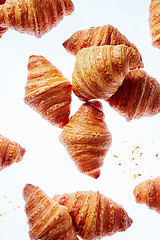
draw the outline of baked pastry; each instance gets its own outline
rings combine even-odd
[[[133,48],[138,52],[138,50],[136,46],[133,43],[129,42],[127,38],[122,34],[118,31],[118,29],[108,24],[101,27],[100,26],[96,27],[92,27],[88,29],[82,30],[80,30],[76,32],[68,39],[63,43],[64,48],[71,54],[75,55],[79,52],[77,51],[81,50],[81,49],[93,46],[113,45],[118,45],[122,44]]]
[[[133,119],[137,119],[143,117],[147,117],[152,116],[159,113],[160,111],[160,85],[156,79],[148,75],[145,71],[141,70],[135,70],[128,73],[125,78],[122,85],[121,85],[117,91],[108,101],[111,107],[112,107],[129,121]]]
[[[5,137],[1,135],[0,136],[0,170],[1,170],[7,167],[12,165],[13,163],[17,163],[21,161],[25,153],[25,149],[23,148],[17,143],[13,141],[12,141]]]
[[[136,186],[133,192],[135,199],[137,203],[144,204],[151,209],[157,211],[159,214],[160,212],[160,177],[157,177],[152,179],[146,180],[142,182]]]
[[[23,195],[25,202],[25,211],[28,219],[29,229],[29,233],[30,239],[35,240],[71,240],[78,240],[76,232],[73,226],[71,216],[70,216],[66,207],[62,206],[53,200],[48,197],[44,192],[37,187],[30,184],[28,184],[24,187],[23,191]]]
[[[104,46],[96,46],[85,48],[79,51],[76,57],[76,61],[72,77],[72,84],[73,92],[83,101],[87,101],[93,99],[102,99],[107,100],[116,92],[119,87],[123,82],[125,75],[131,70],[141,67],[142,62],[139,55],[137,51],[130,47],[123,45],[111,46],[113,45],[106,45]]]
[[[71,0],[34,0],[27,0],[29,1],[21,0],[6,0],[4,4],[0,5],[0,27],[4,28],[5,27],[15,30],[21,33],[26,33],[34,36],[38,38],[42,37],[46,33],[48,32],[60,22],[66,15],[70,15],[74,10],[74,6]],[[2,34],[0,31],[0,35]]]
[[[70,108],[71,102],[71,89],[72,87],[70,82],[64,77],[60,71],[42,56],[31,55],[29,59],[28,64],[28,77],[27,82],[25,88],[25,96],[24,100],[26,104],[30,106],[44,118],[52,124],[57,126],[61,128],[69,121]]]
[[[98,192],[88,191],[80,191],[73,193],[69,194],[57,195],[52,198],[56,201],[62,205],[66,206],[69,212],[72,217],[73,223],[78,234],[81,238],[86,240],[99,239],[106,236],[111,236],[117,232],[121,232],[126,230],[130,227],[132,223],[132,219],[128,215],[124,208],[113,201],[109,198],[106,197]]]
[[[160,4],[159,0],[151,0],[151,2],[149,8],[149,20],[150,32],[153,46],[158,47],[156,48],[160,48]]]
[[[79,109],[71,118],[68,124],[64,126],[64,127],[60,136],[60,140],[67,150],[69,154],[73,160],[80,171],[81,172],[94,178],[98,178],[100,174],[100,169],[103,164],[104,159],[111,145],[112,139],[111,135],[107,128],[107,126],[104,120],[104,115],[102,111],[102,104],[95,100],[96,101],[84,103]]]

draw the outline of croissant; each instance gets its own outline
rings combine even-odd
[[[77,51],[81,50],[81,49],[93,46],[113,45],[118,45],[123,44],[129,47],[131,47],[135,49],[138,53],[138,50],[136,46],[128,41],[129,40],[114,27],[110,25],[105,25],[101,27],[92,27],[88,29],[82,30],[80,30],[76,32],[68,39],[63,43],[64,48],[71,54],[75,55],[79,52]]]
[[[122,85],[119,88],[115,94],[109,99],[108,98],[108,103],[117,111],[129,121],[133,119],[136,119],[147,116],[148,117],[156,114],[160,112],[160,85],[155,78],[153,78],[146,73],[145,71],[141,70],[136,70],[129,72],[129,73],[125,78]]]
[[[7,167],[13,164],[13,163],[17,163],[21,161],[25,153],[25,149],[21,147],[18,143],[12,141],[5,137],[1,135],[0,136],[0,170],[2,170]]]
[[[65,15],[70,15],[74,10],[74,6],[71,0],[60,0],[27,0],[29,1],[21,0],[6,0],[4,4],[0,5],[0,27],[5,27],[13,29],[21,33],[26,33],[34,36],[38,38],[42,37],[46,33],[48,32],[54,27],[63,19]],[[1,36],[1,31],[0,34]]]
[[[60,141],[66,148],[71,157],[80,171],[81,172],[94,178],[98,178],[100,174],[100,168],[103,164],[103,160],[111,145],[112,138],[110,133],[107,128],[107,126],[104,120],[104,115],[102,111],[102,104],[96,100],[92,102],[84,103],[79,109],[71,118],[68,124],[64,127],[60,136]]]
[[[140,56],[133,48],[122,45],[113,46],[111,45],[107,45],[105,46],[95,46],[87,48],[80,50],[76,56],[76,61],[72,77],[72,87],[75,94],[83,101],[87,101],[93,99],[102,99],[106,100],[110,98],[117,90],[122,83],[126,74],[131,70],[135,69],[140,67],[142,63]]]
[[[24,187],[23,191],[23,195],[25,202],[25,211],[28,219],[29,229],[29,233],[30,239],[49,240],[78,240],[76,232],[73,226],[72,220],[70,216],[66,207],[62,206],[53,200],[48,197],[44,192],[37,187],[34,186],[30,184],[28,184]]]
[[[149,208],[158,212],[159,214],[160,212],[160,177],[155,177],[157,178],[147,180],[143,182],[136,186],[133,192],[136,202],[142,204],[146,204]]]
[[[149,9],[149,20],[150,32],[152,41],[152,45],[158,48],[160,48],[160,4],[159,0],[151,0],[150,6]]]
[[[24,100],[26,104],[27,104],[40,114],[44,118],[52,124],[56,125],[59,127],[63,127],[69,120],[70,109],[71,101],[71,89],[72,87],[70,82],[63,76],[61,72],[42,56],[37,56],[33,55],[29,57],[28,68],[28,79],[25,88],[25,96]]]
[[[72,216],[73,224],[79,236],[86,240],[96,239],[100,239],[106,236],[110,236],[118,232],[126,231],[125,230],[130,227],[133,221],[128,215],[124,208],[108,198],[98,192],[88,191],[79,191],[74,193],[69,194],[57,195],[53,197],[53,200],[56,201],[62,205],[66,206],[71,216]]]

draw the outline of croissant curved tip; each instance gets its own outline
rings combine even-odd
[[[75,8],[73,2],[71,0],[67,0],[65,3],[66,7],[66,14],[67,16],[71,14],[73,12]]]
[[[31,184],[26,184],[24,188],[22,193],[23,195],[24,200],[26,200],[32,191],[32,190],[36,187]]]
[[[20,162],[24,156],[24,155],[26,151],[24,148],[20,147],[20,150],[17,158],[16,163]]]
[[[94,100],[89,102],[91,106],[92,105],[94,107],[95,107],[100,110],[103,110],[103,107],[101,102],[97,100]]]
[[[93,170],[87,173],[86,174],[91,177],[95,179],[99,178],[100,174],[101,174],[101,170],[100,169],[96,169],[94,170]]]

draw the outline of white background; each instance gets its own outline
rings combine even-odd
[[[143,61],[145,66],[144,69],[148,74],[160,81],[160,51],[151,45],[151,40],[148,21],[150,0],[131,1],[125,0],[101,0],[97,1],[89,0],[73,0],[75,7],[75,11],[69,16],[64,18],[62,22],[54,29],[40,39],[10,30],[0,39],[0,133],[12,140],[17,142],[26,149],[26,153],[22,161],[7,168],[0,172],[0,240],[29,240],[27,219],[24,210],[24,201],[22,195],[22,191],[25,184],[30,183],[40,187],[44,191],[51,197],[55,194],[59,194],[81,190],[98,190],[103,194],[123,206],[133,220],[132,226],[125,233],[118,233],[106,239],[119,240],[133,240],[138,239],[153,240],[159,240],[160,236],[159,228],[160,224],[160,215],[144,206],[136,204],[133,195],[133,189],[140,182],[146,179],[159,175],[160,165],[160,129],[159,125],[160,119],[160,114],[151,118],[144,118],[128,122],[110,107],[106,102],[102,101],[107,125],[113,139],[112,145],[105,159],[101,175],[97,180],[90,178],[79,172],[63,146],[59,141],[59,137],[61,130],[50,124],[24,103],[24,89],[27,79],[27,65],[29,56],[33,54],[38,55],[42,55],[54,65],[71,81],[72,72],[74,67],[75,57],[66,52],[61,44],[67,39],[76,31],[82,29],[109,24],[113,25],[133,43],[137,46],[142,55]],[[82,103],[72,94],[72,104],[71,114],[72,116]]]

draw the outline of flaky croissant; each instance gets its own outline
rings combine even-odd
[[[146,204],[146,206],[153,210],[158,211],[156,212],[160,213],[160,177],[155,177],[157,178],[150,179],[142,182],[138,185],[135,188],[133,192],[136,202],[142,204]]]
[[[100,239],[103,237],[112,235],[116,233],[116,232],[120,232],[124,231],[132,225],[132,219],[128,215],[124,208],[98,192],[88,191],[80,191],[73,193],[69,194],[57,195],[53,197],[53,200],[56,201],[62,205],[66,206],[72,218],[74,226],[79,236],[86,240],[96,239]]]
[[[40,114],[44,118],[50,122],[50,123],[59,127],[63,127],[69,120],[70,109],[71,101],[71,89],[72,87],[70,82],[63,76],[61,72],[42,56],[37,56],[33,55],[29,57],[28,68],[28,79],[25,88],[25,96],[24,100],[26,104],[27,104]]]
[[[29,1],[21,0],[6,0],[4,4],[0,5],[0,27],[5,27],[13,29],[21,33],[25,33],[36,36],[38,38],[42,37],[44,34],[48,32],[54,27],[63,19],[65,15],[69,15],[73,12],[74,8],[74,6],[71,0],[27,0]],[[1,31],[0,34],[1,36]]]
[[[160,48],[160,4],[159,0],[151,0],[150,6],[149,9],[149,20],[150,32],[153,46],[158,47],[156,48]]]
[[[80,30],[76,32],[68,39],[63,43],[64,48],[70,53],[74,55],[75,55],[79,52],[78,51],[84,48],[94,46],[113,45],[118,45],[123,44],[129,47],[133,47],[137,52],[138,50],[134,44],[129,42],[127,38],[122,34],[114,27],[110,25],[105,25],[101,27],[92,27],[88,29],[82,30]]]
[[[35,240],[39,239],[40,240],[78,240],[76,232],[73,226],[71,216],[70,216],[66,207],[62,206],[53,200],[48,197],[44,192],[37,187],[34,186],[30,184],[28,184],[24,187],[23,191],[23,195],[25,202],[25,211],[28,219],[29,229],[29,233],[30,239]]]
[[[76,61],[72,77],[72,87],[75,94],[83,101],[87,101],[93,99],[102,99],[106,100],[112,96],[117,90],[122,83],[126,74],[131,70],[135,69],[140,67],[142,63],[140,56],[137,51],[130,47],[123,45],[111,46],[113,45],[108,45],[104,46],[95,46],[87,48],[80,50],[76,56]]]
[[[155,78],[153,78],[146,73],[145,71],[141,70],[135,70],[130,72],[126,76],[122,84],[114,95],[109,99],[108,98],[108,103],[117,111],[129,121],[133,119],[136,119],[147,116],[147,117],[152,116],[160,112],[160,85]]]
[[[112,138],[110,133],[107,128],[107,126],[104,120],[104,115],[102,111],[102,104],[96,100],[92,102],[84,103],[79,109],[71,118],[68,124],[64,126],[64,127],[60,136],[60,140],[65,147],[78,168],[81,172],[94,178],[98,178],[100,174],[100,168],[103,164],[105,156],[109,149],[111,145]]]
[[[17,163],[21,161],[25,153],[25,149],[21,147],[18,143],[12,141],[5,137],[1,135],[0,136],[0,170],[1,170],[13,164],[13,163]]]

